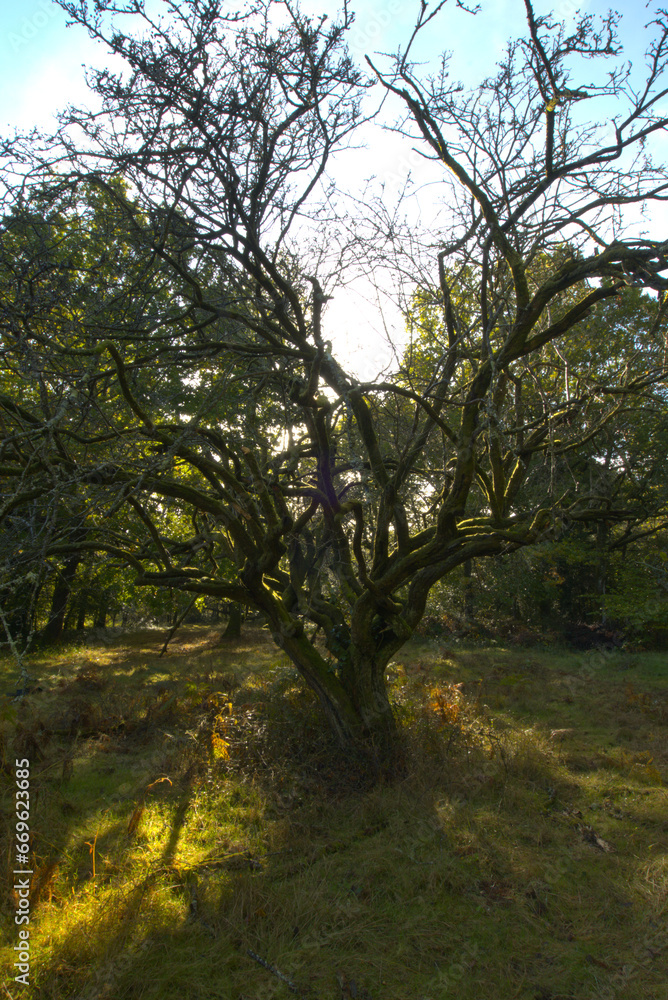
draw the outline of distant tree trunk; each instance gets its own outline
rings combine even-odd
[[[31,617],[29,611],[31,603],[31,589],[27,586],[23,585],[13,594],[10,605],[6,613],[6,625],[1,631],[6,632],[7,641],[13,640],[19,648],[25,646],[31,630]]]
[[[229,618],[227,626],[221,638],[224,640],[237,639],[241,637],[242,611],[242,606],[237,603],[232,603],[229,609]]]
[[[108,611],[109,599],[109,594],[108,590],[104,590],[101,595],[97,608],[94,623],[94,627],[104,629],[106,626],[106,620]]]
[[[85,621],[87,613],[88,601],[88,593],[85,589],[79,596],[77,611],[76,631],[83,631],[85,625]]]
[[[464,605],[465,617],[469,619],[473,618],[474,612],[474,595],[472,579],[472,560],[468,559],[463,563],[464,579]]]
[[[71,631],[74,627],[75,618],[77,610],[76,602],[71,599],[70,600],[64,621],[63,630],[65,632]]]
[[[47,642],[57,642],[61,637],[63,632],[67,608],[72,588],[78,567],[81,561],[81,555],[75,554],[67,561],[62,569],[57,574],[52,597],[50,614],[42,633],[43,639]]]
[[[596,588],[600,603],[600,609],[601,623],[605,624],[607,620],[606,605],[606,594],[608,559],[608,546],[609,530],[607,521],[600,521],[597,526],[597,555]]]

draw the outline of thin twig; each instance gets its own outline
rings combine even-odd
[[[250,949],[247,949],[247,953],[250,957],[264,968],[270,972],[287,985],[291,992],[302,995],[302,991],[295,983],[282,973],[274,966],[269,963]]]
[[[186,607],[170,630],[158,657],[162,657],[166,651],[169,644],[174,635],[195,603],[199,595],[196,594]]]

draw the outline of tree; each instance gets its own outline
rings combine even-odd
[[[665,293],[668,243],[623,237],[615,218],[624,205],[649,204],[667,189],[666,170],[650,163],[646,141],[668,123],[658,112],[668,27],[659,19],[646,86],[634,91],[619,67],[603,86],[576,89],[567,77],[573,60],[617,57],[614,17],[596,34],[591,18],[582,18],[572,35],[526,6],[528,37],[512,43],[496,77],[463,94],[442,75],[422,86],[408,58],[415,40],[445,4],[422,5],[413,38],[388,70],[373,69],[382,88],[405,108],[404,130],[444,167],[454,210],[447,234],[428,234],[435,281],[428,282],[424,256],[402,259],[396,227],[355,246],[411,273],[440,309],[437,350],[422,373],[363,384],[343,369],[326,337],[326,303],[347,261],[322,249],[318,226],[336,226],[326,172],[332,155],[363,125],[362,101],[369,84],[344,51],[351,18],[310,20],[289,2],[258,0],[244,13],[229,14],[211,0],[168,1],[166,17],[156,21],[141,2],[63,2],[63,10],[126,61],[127,73],[94,72],[90,79],[102,108],[69,111],[52,142],[16,141],[6,151],[15,157],[21,191],[36,178],[73,197],[84,185],[106,199],[133,251],[129,275],[59,325],[46,317],[42,330],[20,318],[6,335],[6,358],[29,348],[59,371],[60,410],[3,403],[5,417],[40,442],[32,453],[17,447],[2,472],[10,484],[31,467],[87,499],[86,541],[52,543],[50,557],[100,551],[135,568],[138,583],[215,596],[264,612],[275,639],[316,693],[343,750],[359,747],[378,763],[390,758],[397,731],[385,683],[385,667],[421,621],[431,587],[468,561],[515,550],[551,536],[562,521],[614,521],[631,516],[590,484],[575,481],[567,494],[542,488],[532,472],[550,450],[573,456],[604,432],[614,415],[665,378],[665,359],[655,356],[640,373],[616,359],[591,379],[582,360],[554,397],[555,373],[545,354],[629,285]],[[573,108],[601,94],[627,108],[616,118],[614,141],[594,121],[578,125]],[[131,36],[112,15],[131,11],[141,28]],[[656,308],[656,331],[664,330],[663,298]]]
[[[608,589],[607,568],[612,551],[627,547],[632,539],[655,535],[667,526],[666,469],[663,444],[668,427],[664,384],[651,384],[641,391],[621,395],[621,405],[610,409],[599,390],[607,381],[616,384],[623,368],[628,380],[642,380],[648,371],[661,369],[665,353],[665,335],[661,323],[661,308],[656,299],[635,288],[628,288],[600,303],[595,314],[578,323],[556,343],[547,343],[532,359],[523,390],[523,413],[526,421],[540,420],[547,407],[566,409],[572,397],[589,391],[588,405],[570,416],[565,434],[563,429],[546,441],[524,485],[522,494],[529,507],[547,496],[565,498],[575,482],[588,485],[594,510],[604,502],[617,513],[609,520],[563,522],[563,544],[543,552],[543,561],[550,561],[549,551],[560,551],[558,575],[566,576],[559,592],[570,597],[560,610],[580,618],[585,596],[591,613],[605,615],[605,594]],[[423,289],[416,293],[409,317],[412,339],[401,364],[405,384],[417,387],[431,372],[442,348],[439,339],[440,300]],[[518,559],[509,561],[510,577],[502,575],[494,584],[495,568],[479,569],[491,591],[488,598],[509,609],[512,598],[512,574],[525,564]],[[489,503],[485,481],[474,484],[471,501],[481,513]],[[439,467],[439,442],[433,441],[423,464],[433,469]],[[461,278],[456,286],[464,304],[471,305]],[[542,586],[539,578],[532,583],[538,595]],[[600,343],[606,343],[606,353],[600,353]],[[591,426],[598,427],[598,433],[590,435]],[[493,593],[498,586],[504,589],[504,594]]]

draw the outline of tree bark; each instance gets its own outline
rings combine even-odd
[[[88,604],[88,593],[85,589],[79,596],[78,603],[77,614],[76,631],[82,631],[84,630]]]
[[[596,541],[597,555],[596,578],[596,589],[600,604],[600,618],[601,624],[606,624],[607,620],[606,597],[607,581],[608,559],[609,529],[607,521],[603,520],[597,524],[597,537]]]
[[[238,603],[234,603],[230,605],[228,623],[224,632],[221,637],[221,640],[226,640],[239,639],[241,636],[242,612],[242,606]]]
[[[346,758],[357,758],[363,765],[370,766],[376,774],[393,772],[397,762],[398,732],[385,681],[385,668],[392,652],[380,652],[372,638],[360,646],[353,642],[337,667],[330,665],[304,634],[288,635],[274,633],[274,639],[284,650],[309,685],[316,693],[329,726]]]
[[[52,598],[49,618],[42,632],[42,638],[48,643],[58,641],[62,636],[67,608],[72,588],[81,559],[80,554],[74,554],[65,564],[56,577]]]
[[[104,629],[106,626],[106,620],[108,611],[109,597],[108,591],[103,591],[100,596],[96,612],[94,624],[94,627]]]
[[[398,732],[396,722],[389,699],[385,678],[386,659],[370,656],[363,651],[354,650],[352,655],[354,683],[352,683],[350,693],[354,708],[360,720],[362,738],[382,768],[393,765],[395,755]]]
[[[474,595],[472,579],[472,560],[468,559],[463,563],[464,579],[464,612],[467,620],[472,619],[474,614]]]

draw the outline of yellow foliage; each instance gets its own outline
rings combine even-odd
[[[213,732],[211,736],[212,753],[214,758],[216,759],[229,760],[229,743],[218,732]]]
[[[440,716],[444,724],[455,725],[459,719],[461,710],[460,701],[461,696],[459,691],[454,685],[449,685],[445,691],[437,688],[432,691],[430,705],[431,710]]]

